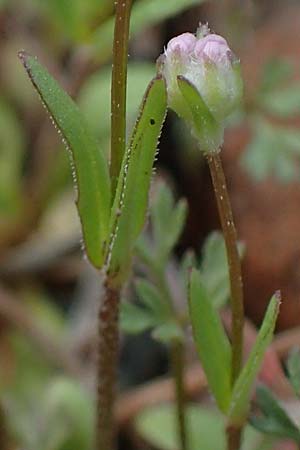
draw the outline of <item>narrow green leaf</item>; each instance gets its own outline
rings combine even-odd
[[[289,379],[294,389],[297,396],[300,396],[300,351],[299,347],[294,347],[289,354],[289,355],[287,363],[287,367]]]
[[[256,402],[264,416],[251,417],[251,424],[256,428],[264,433],[283,438],[289,438],[295,440],[296,442],[300,442],[300,432],[288,415],[268,388],[264,386],[258,386],[256,393]]]
[[[229,415],[231,422],[239,424],[245,420],[250,406],[250,400],[253,384],[258,373],[266,350],[272,339],[277,317],[279,312],[280,298],[280,293],[276,292],[272,298],[269,305],[255,343],[252,349],[247,361],[240,374],[236,382],[233,390],[229,412]]]
[[[76,202],[82,226],[83,234],[87,255],[91,263],[98,268],[102,266],[104,259],[104,252],[107,241],[110,210],[110,183],[107,163],[94,137],[89,131],[84,118],[74,102],[49,74],[45,68],[33,57],[21,51],[19,55],[34,86],[38,92],[52,119],[54,124],[62,135],[65,144],[71,153],[74,179],[78,197]]]
[[[178,86],[186,103],[187,108],[191,114],[190,125],[201,146],[201,150],[204,152],[208,152],[213,150],[217,150],[221,145],[223,141],[223,127],[215,119],[211,113],[196,87],[192,83],[182,76],[177,77]]]
[[[189,308],[196,348],[202,363],[210,387],[215,397],[219,407],[225,413],[230,405],[231,391],[231,349],[230,344],[219,317],[212,303],[208,297],[202,282],[201,277],[198,271],[193,268],[190,279],[189,300]]]
[[[156,77],[150,83],[142,104],[140,115],[136,123],[128,150],[124,156],[111,216],[110,229],[111,240],[107,257],[107,262],[111,276],[118,275],[123,276],[122,272],[127,270],[130,260],[133,247],[144,225],[148,203],[148,198],[157,145],[166,113],[167,101],[165,81],[161,77]]]

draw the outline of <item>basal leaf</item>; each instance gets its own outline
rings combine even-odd
[[[100,268],[104,261],[104,250],[107,243],[110,209],[110,186],[108,166],[95,138],[90,132],[82,115],[74,102],[40,63],[33,57],[24,52],[20,52],[20,57],[34,86],[38,92],[54,123],[63,137],[64,143],[71,152],[73,171],[78,198],[76,202],[81,221],[85,245],[88,258],[93,265]]]
[[[158,77],[152,80],[145,95],[142,105],[140,115],[135,126],[129,147],[125,153],[119,178],[111,215],[110,230],[111,239],[107,259],[110,274],[122,276],[122,272],[127,270],[134,244],[144,225],[148,203],[148,197],[154,162],[158,141],[166,113],[167,102],[165,82],[162,78]]]
[[[272,298],[269,305],[255,343],[252,349],[247,361],[240,374],[235,384],[232,395],[229,412],[229,416],[232,423],[243,423],[247,415],[250,405],[250,400],[253,384],[258,373],[266,350],[272,339],[276,321],[278,315],[280,302],[280,294],[276,293]]]
[[[196,348],[202,363],[210,387],[215,397],[219,407],[225,413],[230,405],[231,391],[231,349],[230,344],[219,317],[212,303],[208,297],[202,282],[201,277],[198,271],[193,268],[190,279],[189,300],[189,308]]]

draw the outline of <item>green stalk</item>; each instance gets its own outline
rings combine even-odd
[[[237,242],[237,235],[233,219],[231,204],[228,193],[225,176],[219,152],[216,151],[207,155],[208,162],[215,193],[222,228],[226,247],[230,281],[231,297],[232,325],[232,374],[232,387],[238,377],[242,365],[243,347],[244,306],[243,303],[243,291],[240,256],[239,256]]]
[[[173,376],[175,385],[175,394],[177,425],[178,436],[178,440],[180,444],[180,450],[188,450],[187,439],[185,406],[186,398],[185,400],[184,379],[184,346],[182,342],[176,341],[171,344],[170,354],[171,358]]]
[[[126,101],[127,79],[128,43],[131,6],[132,0],[117,0],[116,5],[115,24],[114,37],[112,71],[111,96],[111,155],[110,172],[112,184],[112,189],[113,199],[126,145]]]
[[[241,370],[243,353],[243,336],[244,316],[243,289],[240,258],[239,256],[237,242],[237,235],[233,219],[233,215],[221,159],[219,150],[207,155],[207,159],[209,166],[217,203],[222,228],[225,242],[228,263],[231,294],[232,328],[231,334],[232,344],[232,387],[235,383]],[[242,428],[229,423],[226,430],[227,440],[227,450],[240,450]]]
[[[115,434],[114,407],[117,382],[119,343],[119,309],[121,290],[122,286],[116,286],[108,276],[104,283],[104,294],[99,313],[98,374],[97,415],[96,450],[112,450],[116,449]],[[116,0],[116,6],[112,72],[111,97],[111,156],[110,171],[113,199],[125,149],[126,143],[126,95],[129,28],[131,7],[132,0]]]

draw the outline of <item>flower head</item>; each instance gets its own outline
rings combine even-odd
[[[187,103],[178,86],[178,76],[183,77],[195,87],[210,113],[219,126],[219,136],[223,134],[224,121],[235,109],[241,101],[242,89],[242,82],[240,74],[240,65],[224,38],[216,34],[211,34],[209,28],[205,25],[198,28],[196,36],[190,33],[184,33],[170,40],[163,55],[159,59],[159,70],[165,78],[167,83],[169,107],[173,109],[182,117],[192,124],[193,120]]]

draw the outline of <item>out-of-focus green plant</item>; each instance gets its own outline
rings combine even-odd
[[[295,127],[278,122],[298,117],[300,113],[300,82],[292,79],[294,68],[288,61],[273,58],[264,65],[259,85],[252,100],[253,104],[248,119],[253,135],[242,157],[241,164],[258,182],[269,176],[274,176],[282,182],[290,182],[299,178],[298,172],[300,145],[300,133]]]
[[[259,415],[252,415],[249,422],[258,430],[268,436],[292,440],[299,446],[300,444],[300,430],[298,421],[299,413],[291,411],[291,406],[289,402],[285,402],[285,405],[272,393],[270,389],[263,385],[261,385],[257,388],[256,395],[256,403],[260,413]],[[293,348],[290,353],[287,360],[287,375],[296,396],[299,398],[300,374],[300,352],[299,348]],[[297,402],[297,408],[299,412],[298,400]]]

